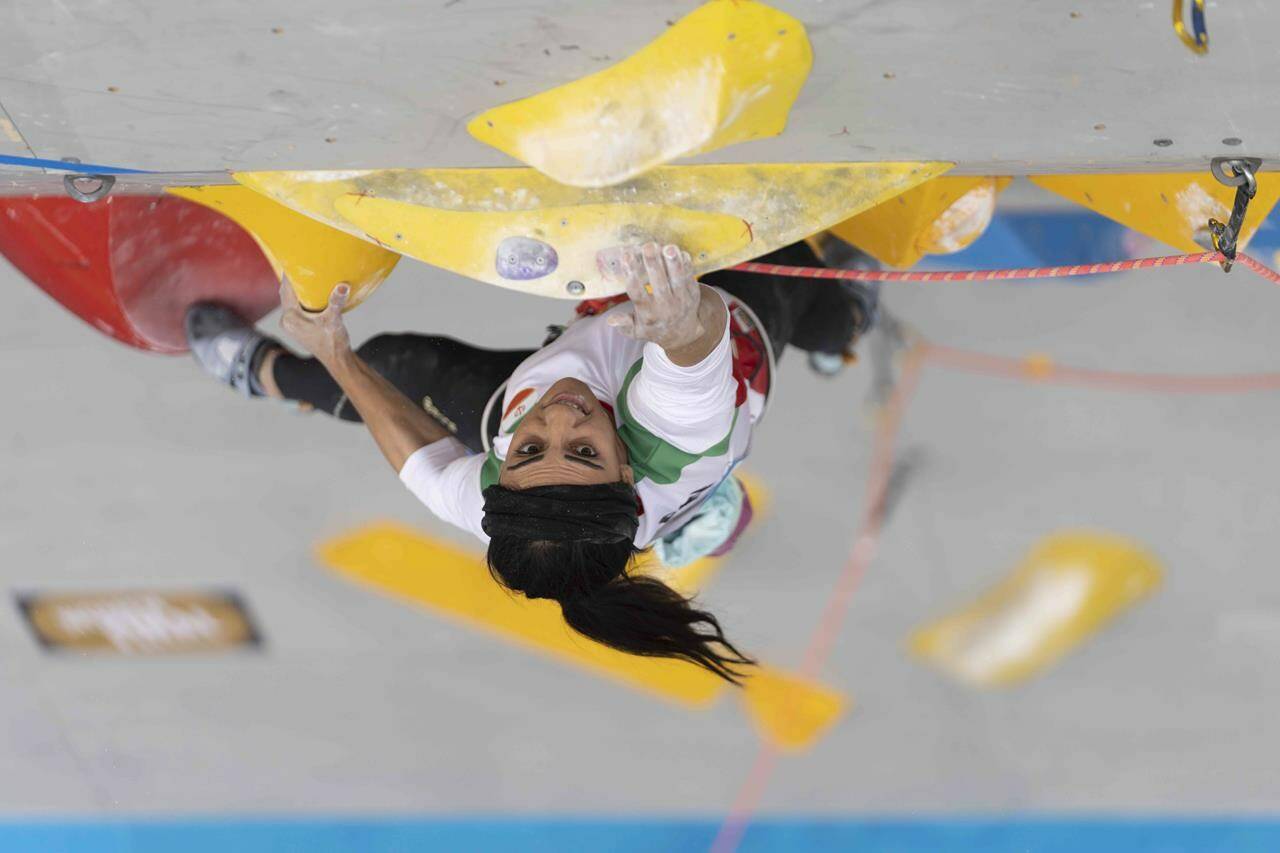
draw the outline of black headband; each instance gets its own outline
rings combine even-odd
[[[639,525],[636,495],[633,487],[623,482],[588,485],[551,485],[519,490],[493,485],[484,490],[484,516],[481,527],[489,537],[506,536],[533,540],[576,541],[598,543],[630,542],[634,539]]]

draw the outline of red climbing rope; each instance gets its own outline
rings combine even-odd
[[[1277,271],[1266,266],[1250,256],[1241,253],[1237,255],[1236,262],[1246,266],[1257,274],[1273,283],[1280,284],[1280,275]]]
[[[1013,358],[948,347],[920,341],[909,352],[900,377],[879,424],[866,489],[864,513],[848,561],[841,572],[808,645],[801,670],[806,677],[815,678],[831,652],[852,600],[878,549],[893,468],[895,443],[909,402],[923,368],[930,364],[974,373],[1016,379],[1121,390],[1172,393],[1234,393],[1280,389],[1280,373],[1207,376],[1133,373],[1061,366],[1044,356]],[[892,272],[796,267],[756,263],[741,264],[733,268],[747,272],[799,277],[872,281],[909,281],[920,282],[1025,279],[1104,274],[1128,270],[1219,261],[1220,253],[1210,252],[1089,265],[995,270],[933,272]],[[755,760],[713,842],[712,853],[731,853],[737,849],[759,806],[781,756],[776,746],[762,741]],[[1280,273],[1241,253],[1235,260],[1273,283],[1280,284]]]
[[[806,648],[800,672],[805,678],[815,679],[833,647],[855,593],[876,554],[886,514],[888,495],[893,473],[896,442],[908,404],[917,384],[926,353],[920,346],[909,353],[900,378],[886,406],[877,430],[866,489],[864,513],[849,557]],[[780,756],[778,748],[762,741],[754,762],[711,846],[711,853],[731,853],[736,850],[759,805]],[[788,706],[783,706],[782,714],[794,713]]]
[[[1217,262],[1223,257],[1217,252],[1204,252],[1195,254],[1172,255],[1093,264],[961,271],[903,271],[855,270],[791,266],[754,262],[741,263],[731,268],[743,272],[803,278],[850,280],[872,282],[945,282],[1032,279],[1100,275],[1133,270]],[[1235,260],[1275,283],[1280,284],[1280,274],[1247,255],[1239,254]]]

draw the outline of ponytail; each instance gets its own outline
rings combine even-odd
[[[644,656],[680,658],[700,666],[735,684],[739,684],[743,673],[734,668],[754,664],[727,640],[716,617],[707,611],[694,608],[688,600],[659,580],[649,577],[624,575],[590,594],[561,600],[562,611],[567,624],[581,634],[618,650]]]
[[[491,538],[487,559],[491,574],[499,584],[530,597],[557,600],[567,624],[580,634],[619,651],[643,656],[677,658],[693,663],[734,684],[741,684],[742,668],[755,664],[728,641],[715,615],[692,606],[691,601],[655,578],[627,574],[628,563],[642,551],[629,542],[601,543],[534,540],[501,536]]]

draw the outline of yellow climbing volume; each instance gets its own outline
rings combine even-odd
[[[626,654],[588,640],[568,628],[555,601],[530,600],[502,589],[490,576],[481,557],[427,537],[396,523],[374,523],[320,545],[319,556],[328,566],[351,579],[415,603],[531,650],[616,680],[669,701],[692,708],[705,708],[726,692],[727,684],[714,674],[684,661]],[[742,691],[732,691],[743,700],[744,708],[761,738],[781,748],[795,751],[812,745],[838,721],[851,703],[840,692],[801,675],[761,666],[746,681]],[[688,567],[703,576],[710,570],[695,563]]]
[[[681,19],[640,51],[610,68],[531,97],[488,110],[469,122],[468,129],[473,136],[563,183],[584,187],[601,187],[624,181],[677,158],[779,133],[812,65],[812,50],[801,22],[756,0],[712,0]]]
[[[1040,542],[1012,574],[970,606],[920,629],[911,640],[912,653],[960,680],[983,688],[1011,684],[1042,672],[1158,586],[1162,572],[1154,557],[1137,544],[1115,535],[1091,532],[1058,533]]]

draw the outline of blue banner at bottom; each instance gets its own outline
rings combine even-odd
[[[408,853],[412,851],[617,851],[702,851],[708,849],[720,825],[716,820],[515,819],[278,819],[240,820],[204,818],[196,820],[78,821],[0,821],[0,850],[49,853],[266,853],[346,853]],[[908,853],[1061,853],[1123,851],[1127,853],[1247,853],[1280,850],[1280,820],[1184,819],[1044,819],[949,819],[925,820],[763,819],[752,824],[742,841],[741,851],[844,851]]]

